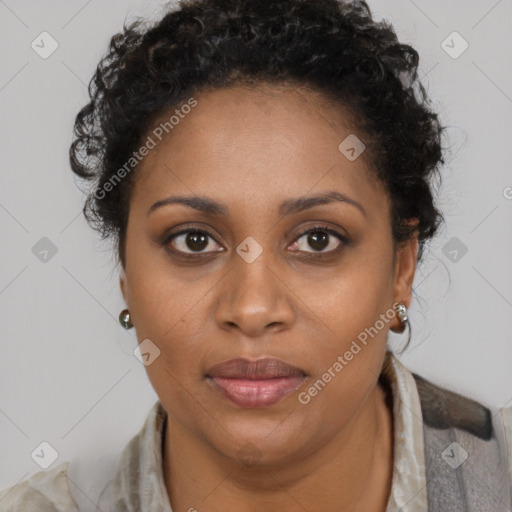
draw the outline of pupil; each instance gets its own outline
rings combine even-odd
[[[308,244],[315,249],[320,250],[324,249],[328,245],[327,240],[329,235],[323,231],[316,231],[311,233],[308,237]]]
[[[200,251],[206,247],[208,243],[207,237],[204,233],[198,232],[192,232],[188,234],[186,240],[187,246],[194,251]]]

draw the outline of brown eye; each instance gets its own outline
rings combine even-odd
[[[215,242],[213,238],[208,232],[201,230],[187,230],[173,235],[165,242],[172,245],[174,250],[185,253],[202,253],[219,251],[216,249],[205,251],[205,249],[212,245],[211,241]]]
[[[331,229],[322,227],[314,227],[302,233],[296,240],[293,245],[300,251],[312,253],[326,253],[335,252],[341,245],[348,245],[348,240],[341,234]],[[309,252],[308,247],[314,250]]]
[[[322,251],[328,246],[329,242],[330,235],[323,231],[315,231],[308,234],[307,241],[310,247],[314,248],[315,250]]]

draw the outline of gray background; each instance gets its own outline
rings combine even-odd
[[[158,15],[164,2],[79,0],[55,1],[0,1],[0,36],[3,52],[0,70],[1,152],[0,222],[2,231],[0,258],[0,311],[2,332],[0,366],[0,490],[42,469],[29,456],[42,441],[48,441],[60,454],[54,465],[70,459],[73,464],[72,479],[79,479],[92,469],[109,474],[117,455],[140,427],[156,397],[141,363],[134,357],[135,333],[122,331],[116,319],[123,306],[109,245],[101,242],[81,216],[82,197],[67,163],[73,118],[87,100],[86,86],[111,36],[120,30],[125,17]],[[389,18],[402,42],[412,44],[420,53],[420,73],[443,123],[449,125],[450,160],[443,169],[443,186],[438,202],[448,222],[432,246],[414,281],[416,296],[410,312],[414,335],[410,348],[401,358],[406,366],[429,379],[497,407],[512,405],[512,339],[509,328],[512,315],[512,275],[510,268],[512,249],[512,180],[511,163],[512,70],[510,65],[512,5],[511,0],[445,1],[369,1],[376,18]],[[457,58],[450,57],[440,44],[455,30],[469,43],[469,48]],[[45,60],[30,47],[44,30],[58,42],[58,49]],[[58,250],[41,262],[32,249],[45,236]],[[398,350],[405,338],[391,333],[390,342]],[[87,489],[73,490],[86,496]]]

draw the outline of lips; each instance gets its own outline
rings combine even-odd
[[[286,395],[299,387],[306,378],[306,373],[300,369],[290,365],[279,359],[267,358],[252,361],[242,358],[237,358],[216,365],[208,370],[206,377],[214,388],[238,406],[246,408],[253,408],[266,407],[278,402]]]

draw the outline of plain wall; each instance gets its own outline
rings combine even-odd
[[[0,311],[2,332],[0,366],[0,490],[40,470],[29,454],[45,439],[60,452],[58,462],[74,460],[76,476],[92,468],[110,474],[113,460],[139,428],[156,398],[142,365],[131,353],[136,346],[135,331],[124,332],[116,320],[123,303],[109,245],[101,242],[81,216],[82,196],[75,184],[67,159],[74,116],[88,100],[86,86],[112,35],[120,30],[126,17],[157,15],[164,2],[136,1],[7,1],[0,3],[0,37],[4,51],[0,68],[1,152],[0,224],[3,233],[0,254]],[[447,221],[418,270],[414,284],[415,298],[409,312],[414,335],[410,347],[400,359],[410,369],[431,380],[496,407],[512,404],[512,338],[510,331],[512,312],[512,180],[511,163],[512,69],[510,65],[512,2],[489,0],[464,0],[417,2],[410,0],[369,1],[376,18],[389,18],[402,42],[414,45],[420,55],[420,77],[448,129],[449,160],[442,170],[443,183],[438,203]],[[30,46],[42,31],[48,31],[60,46],[48,59],[42,59]],[[455,30],[469,42],[469,48],[455,60],[440,45]],[[39,260],[32,250],[43,236],[52,241],[58,251],[46,263]],[[406,339],[391,333],[389,342],[398,350]],[[459,260],[453,261],[453,248],[458,248]]]

